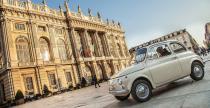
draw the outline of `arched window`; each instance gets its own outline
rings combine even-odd
[[[45,39],[44,38],[40,38],[39,42],[40,44],[40,49],[41,55],[44,61],[50,61],[51,57],[50,56],[50,47],[48,46],[50,46],[49,42]]]
[[[19,37],[18,39],[17,37],[16,43],[17,57],[19,61],[20,62],[25,63],[30,62],[30,58],[29,45],[27,39],[24,37]]]
[[[61,39],[59,39],[57,43],[58,47],[59,55],[61,60],[63,61],[67,60],[67,54],[65,42]]]

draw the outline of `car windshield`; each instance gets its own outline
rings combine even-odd
[[[145,60],[147,51],[147,48],[138,48],[136,52],[136,61],[137,63],[142,62]]]

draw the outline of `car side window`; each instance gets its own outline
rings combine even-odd
[[[161,58],[167,56],[171,55],[171,52],[168,46],[169,45],[164,44],[160,44],[162,45],[153,46],[149,48],[148,53],[148,57],[150,60],[153,59]]]
[[[187,51],[187,50],[184,46],[180,44],[175,42],[176,43],[170,43],[170,45],[171,49],[175,52],[173,53],[181,53]]]

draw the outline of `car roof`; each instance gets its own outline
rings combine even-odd
[[[148,46],[144,47],[145,48],[149,48],[149,47],[161,44],[166,44],[174,42],[176,42],[181,43],[179,41],[175,40],[166,40],[168,41],[164,41],[152,44]]]

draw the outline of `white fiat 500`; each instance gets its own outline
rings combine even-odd
[[[204,75],[204,65],[202,60],[201,57],[190,51],[182,44],[176,41],[164,41],[166,42],[162,42],[154,44],[144,48],[140,48],[136,50],[136,63],[129,67],[113,75],[109,81],[109,93],[110,93],[115,96],[116,99],[122,101],[128,99],[129,95],[131,94],[133,98],[137,101],[142,102],[148,101],[151,98],[152,94],[152,90],[156,88],[164,85],[179,79],[189,76],[194,80],[197,81],[203,79]]]

